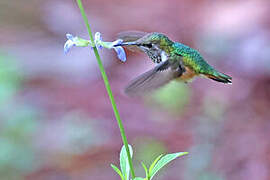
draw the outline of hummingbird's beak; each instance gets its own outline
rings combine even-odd
[[[114,47],[119,46],[126,46],[135,45],[139,45],[135,42],[125,42],[120,44],[114,45]]]

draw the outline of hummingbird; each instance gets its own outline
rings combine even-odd
[[[140,75],[130,82],[125,89],[125,93],[131,96],[135,95],[139,95],[149,91],[157,89],[173,80],[185,82],[185,83],[190,82],[194,78],[198,76],[204,77],[223,83],[227,84],[231,84],[232,77],[229,76],[218,71],[206,62],[198,51],[188,46],[181,43],[172,41],[165,35],[161,33],[154,32],[150,33],[141,32],[137,31],[127,31],[118,34],[118,39],[122,39],[124,42],[115,46],[124,46],[133,51],[138,51],[146,53],[156,66],[148,71]]]

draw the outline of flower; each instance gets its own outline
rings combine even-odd
[[[80,38],[76,36],[74,38],[74,36],[70,34],[66,34],[67,39],[68,39],[64,45],[64,52],[65,54],[68,53],[69,50],[74,46],[85,47],[89,46],[93,47],[90,41]]]
[[[95,35],[95,40],[94,41],[98,49],[102,49],[104,47],[99,43],[103,41],[102,40],[101,33],[100,32],[96,32]]]
[[[95,44],[99,46],[97,47],[106,47],[104,48],[112,49],[113,48],[116,52],[119,59],[123,62],[127,61],[126,60],[126,54],[124,50],[121,46],[117,46],[115,47],[113,46],[118,45],[122,43],[124,41],[121,39],[119,39],[115,41],[111,42],[106,42],[102,41],[102,37],[100,32],[96,32],[95,35]]]
[[[113,42],[112,43],[113,48],[116,52],[119,59],[124,62],[126,61],[126,55],[124,50],[123,47],[119,46],[113,47],[116,45],[122,44],[123,40],[121,39],[119,39]]]
[[[74,39],[74,37],[70,34],[66,34],[67,39],[68,39],[64,45],[64,52],[65,54],[69,52],[68,51],[72,48],[71,47],[75,46]]]
[[[64,53],[66,53],[74,46],[86,47],[88,46],[92,47],[92,48],[96,46],[98,49],[102,49],[103,47],[109,49],[114,49],[116,52],[119,59],[123,62],[127,61],[126,60],[126,55],[124,50],[121,46],[115,46],[117,45],[118,45],[122,44],[123,40],[119,39],[115,41],[111,42],[104,42],[102,39],[101,33],[100,32],[96,32],[95,35],[94,44],[91,43],[91,41],[80,38],[76,36],[74,38],[74,36],[70,34],[66,34],[67,40],[64,46]]]

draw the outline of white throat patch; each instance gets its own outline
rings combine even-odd
[[[161,58],[162,62],[166,61],[168,58],[165,52],[166,51],[162,51],[161,54]]]

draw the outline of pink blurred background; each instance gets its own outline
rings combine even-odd
[[[135,99],[126,97],[122,92],[124,86],[133,78],[153,66],[150,60],[143,54],[127,52],[127,63],[122,63],[117,58],[115,52],[107,50],[100,51],[127,134],[129,142],[134,148],[134,159],[136,176],[145,176],[140,162],[144,161],[148,166],[159,154],[183,151],[189,151],[189,155],[174,161],[161,171],[155,179],[178,180],[270,180],[270,40],[270,0],[221,0],[217,1],[203,0],[171,0],[167,1],[155,0],[144,1],[140,0],[116,0],[112,1],[100,0],[83,1],[92,30],[102,32],[104,41],[113,41],[118,32],[128,30],[153,31],[165,33],[171,39],[183,43],[200,51],[207,61],[219,70],[233,76],[233,85],[226,85],[209,80],[199,78],[189,84],[172,83],[149,96]],[[66,33],[88,38],[86,29],[75,1],[54,0],[39,0],[17,1],[1,0],[0,7],[0,179],[7,180],[19,179],[36,180],[85,180],[92,179],[103,180],[119,178],[109,165],[113,163],[119,165],[119,153],[122,143],[119,130],[93,53],[87,48],[74,48],[65,56],[63,52],[63,46],[66,40]]]

